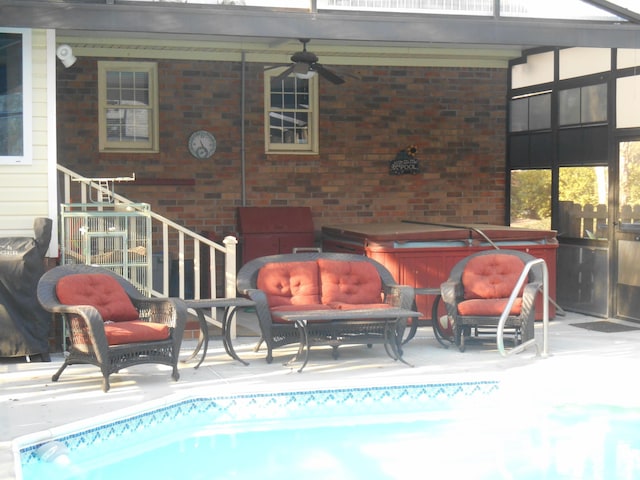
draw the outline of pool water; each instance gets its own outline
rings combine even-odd
[[[42,444],[30,445],[21,451],[23,479],[77,478],[106,479],[139,477],[159,479],[276,479],[300,477],[307,479],[397,479],[437,477],[484,479],[590,479],[602,478],[631,479],[640,476],[640,410],[590,405],[564,405],[544,408],[503,402],[496,382],[460,383],[252,395],[189,400],[57,439],[69,449],[64,462],[43,461],[36,452]]]

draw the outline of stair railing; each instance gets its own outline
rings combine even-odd
[[[236,297],[236,259],[237,239],[232,236],[225,237],[222,245],[175,222],[151,210],[153,243],[161,247],[157,260],[161,267],[154,272],[154,279],[159,278],[151,290],[152,295],[199,299],[204,298]],[[76,203],[90,203],[97,198],[109,198],[113,203],[134,206],[134,202],[113,191],[113,185],[108,185],[82,176],[59,164],[57,169],[61,177],[58,183],[60,203],[72,203],[72,197]],[[208,257],[208,276],[202,276],[203,260]],[[231,330],[231,338],[236,338],[236,324],[232,321]],[[218,277],[223,274],[222,291],[218,293]],[[187,261],[187,255],[194,257],[192,271]],[[213,323],[221,327],[221,323],[214,318],[208,318]],[[210,317],[216,317],[214,309]]]

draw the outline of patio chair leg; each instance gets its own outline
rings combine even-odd
[[[173,380],[177,382],[179,380],[180,376],[177,366],[174,366],[173,369],[172,376]]]
[[[53,376],[52,375],[52,380],[53,382],[57,382],[62,373],[66,368],[69,365],[67,361],[65,359],[65,361],[63,364]]]
[[[463,327],[456,330],[456,342],[458,346],[460,352],[464,352],[466,347],[465,346],[465,336],[466,332],[464,327]]]
[[[109,380],[108,375],[105,375],[103,378],[102,389],[104,393],[108,392],[110,388],[110,384]]]

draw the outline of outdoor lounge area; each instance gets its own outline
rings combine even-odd
[[[13,440],[22,436],[80,421],[92,422],[95,417],[162,399],[168,401],[173,397],[196,397],[215,395],[368,386],[480,381],[487,380],[503,382],[540,399],[549,398],[594,402],[627,401],[635,395],[633,382],[627,381],[628,374],[640,366],[640,330],[637,324],[615,320],[605,321],[608,332],[582,328],[574,324],[602,324],[602,319],[570,313],[549,323],[549,358],[536,357],[533,349],[508,357],[499,356],[494,342],[469,342],[465,353],[460,353],[456,347],[445,349],[435,340],[431,328],[419,328],[414,339],[404,346],[404,357],[415,366],[411,368],[389,358],[380,344],[368,349],[365,345],[341,346],[339,359],[333,359],[330,347],[317,347],[311,350],[307,366],[301,374],[297,372],[297,365],[283,366],[297,351],[297,346],[275,349],[273,362],[269,364],[264,361],[265,350],[253,351],[260,330],[254,313],[242,312],[239,316],[239,336],[234,341],[235,350],[242,359],[250,363],[246,366],[228,356],[219,337],[212,337],[208,354],[200,368],[194,369],[196,362],[184,363],[197,343],[191,339],[182,344],[179,382],[166,381],[172,367],[148,364],[122,370],[111,377],[112,388],[107,395],[99,388],[102,378],[100,371],[91,365],[76,365],[66,373],[64,381],[52,383],[51,377],[63,362],[63,354],[53,354],[51,363],[26,363],[23,359],[3,360],[0,366],[2,385],[0,392],[0,421],[3,433],[0,445],[0,478],[14,478]],[[542,343],[542,325],[536,321],[535,336]]]
[[[2,0],[0,10],[0,241],[0,374],[0,480],[88,478],[378,480],[427,479],[640,479],[640,401],[633,375],[640,365],[640,0],[119,0]]]

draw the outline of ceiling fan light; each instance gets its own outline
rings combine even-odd
[[[317,73],[313,70],[309,70],[305,73],[295,73],[295,76],[299,79],[308,79],[306,80],[313,78],[316,74]]]

